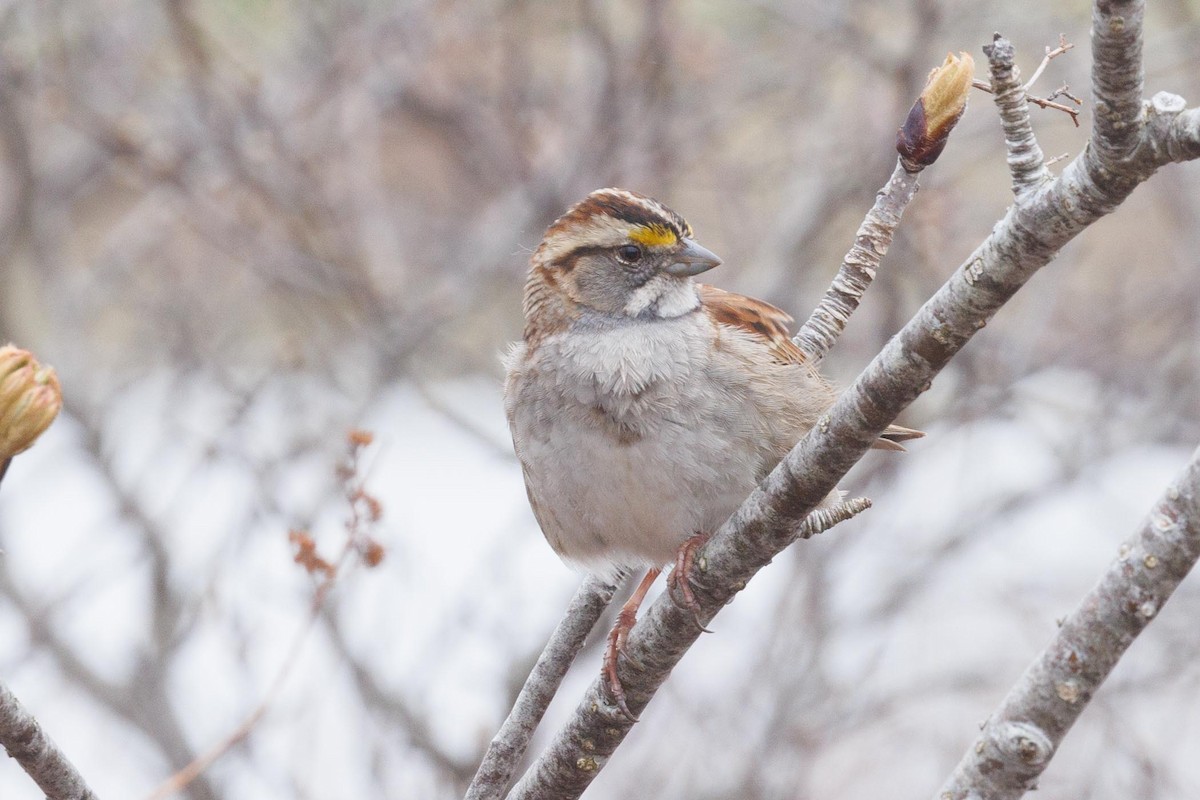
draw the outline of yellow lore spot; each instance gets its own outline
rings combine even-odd
[[[652,225],[635,227],[629,234],[629,239],[633,241],[648,247],[668,246],[677,243],[678,239],[674,232],[665,226],[656,224]]]

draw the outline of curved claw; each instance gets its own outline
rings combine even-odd
[[[625,651],[625,644],[628,634],[636,619],[635,614],[627,609],[622,609],[613,628],[608,634],[606,650],[603,659],[603,671],[609,693],[614,703],[627,719],[635,723],[639,720],[628,707],[624,690],[617,672],[618,656],[624,654],[629,663],[641,669],[642,665],[631,659]]]
[[[699,630],[704,633],[712,633],[702,623],[700,616],[702,610],[692,590],[689,575],[694,565],[696,550],[709,540],[709,534],[699,533],[686,539],[677,552],[675,565],[667,579],[669,592],[676,604],[690,611],[693,620]]]

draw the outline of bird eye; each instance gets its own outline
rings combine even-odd
[[[619,247],[616,251],[617,259],[623,263],[632,265],[641,259],[643,254],[641,248],[636,245],[630,244]]]

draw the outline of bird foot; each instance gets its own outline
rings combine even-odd
[[[616,622],[607,637],[607,644],[603,659],[603,671],[609,692],[617,708],[632,722],[637,722],[638,718],[628,708],[624,689],[617,673],[618,657],[623,654],[632,666],[642,669],[641,664],[629,656],[625,649],[628,634],[636,621],[636,610],[624,608],[619,613]]]
[[[705,533],[698,533],[686,539],[677,552],[675,564],[667,579],[668,589],[677,605],[690,611],[694,622],[701,632],[711,632],[701,623],[700,615],[702,610],[692,589],[689,576],[694,565],[696,550],[709,541],[710,535]]]
[[[644,665],[625,650],[629,633],[636,621],[636,614],[650,587],[661,571],[658,567],[648,571],[618,614],[616,622],[608,635],[603,661],[602,674],[612,699],[620,711],[632,722],[638,722],[638,717],[632,713],[627,704],[624,688],[618,675],[618,657],[623,656],[630,665],[639,670],[644,669]]]

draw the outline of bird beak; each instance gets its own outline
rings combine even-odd
[[[684,247],[674,255],[674,262],[665,268],[666,273],[676,277],[689,277],[697,275],[715,267],[722,263],[721,259],[713,253],[691,239],[683,239]]]

